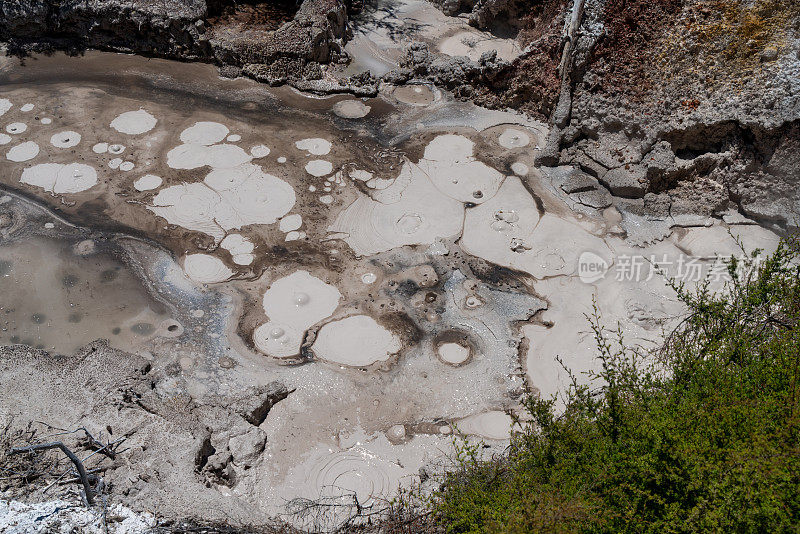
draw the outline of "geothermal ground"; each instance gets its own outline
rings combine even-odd
[[[460,101],[428,82],[383,83],[373,99],[344,95],[320,97],[242,79],[220,79],[214,66],[91,51],[81,57],[41,56],[0,62],[0,414],[10,436],[22,431],[73,445],[85,429],[102,443],[118,443],[116,455],[82,453],[88,467],[103,477],[115,532],[143,532],[160,521],[193,518],[249,525],[285,520],[302,529],[333,529],[361,507],[377,509],[401,487],[424,486],[448,465],[454,439],[482,440],[491,452],[503,449],[512,431],[511,417],[526,390],[548,397],[564,391],[570,380],[561,363],[585,382],[596,365],[594,340],[586,318],[595,308],[606,325],[621,326],[629,343],[653,348],[683,312],[664,276],[688,283],[724,283],[726,272],[719,258],[777,246],[778,236],[734,209],[715,214],[670,213],[669,206],[642,212],[631,199],[613,196],[596,179],[572,167],[542,167],[536,162],[549,133],[548,125],[512,111],[493,111]],[[491,49],[510,61],[521,52],[513,39],[476,30],[422,2],[406,2],[364,14],[348,46],[351,73],[391,70],[399,57],[398,26],[449,55],[476,56]],[[54,489],[6,486],[0,506],[0,529],[22,533],[58,520],[94,528],[100,520],[80,505],[78,485],[60,485]],[[307,508],[310,501],[336,506]]]

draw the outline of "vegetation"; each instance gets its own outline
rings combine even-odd
[[[676,283],[675,290],[689,312],[658,354],[645,355],[626,347],[620,331],[610,332],[602,327],[597,313],[590,319],[598,345],[601,370],[588,386],[572,385],[566,410],[556,416],[554,401],[530,397],[525,404],[531,419],[513,439],[507,455],[490,460],[481,459],[478,450],[465,442],[459,449],[459,468],[446,475],[443,485],[430,501],[436,522],[452,533],[471,532],[797,532],[800,517],[800,249],[793,239],[757,266],[753,259],[729,264],[732,280],[724,292],[713,292],[707,283],[691,291]]]

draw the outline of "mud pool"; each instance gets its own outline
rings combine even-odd
[[[0,63],[0,153],[0,295],[0,344],[22,343],[64,355],[100,337],[118,349],[145,356],[155,368],[176,369],[156,390],[165,397],[188,396],[197,400],[279,380],[291,391],[258,426],[267,437],[262,450],[237,456],[243,447],[223,429],[211,429],[213,449],[232,451],[221,475],[203,481],[210,500],[222,509],[234,501],[274,516],[293,498],[346,498],[354,491],[362,504],[391,496],[398,486],[415,483],[421,470],[441,465],[456,432],[502,448],[512,431],[510,418],[525,390],[554,396],[568,384],[557,356],[583,380],[593,365],[593,343],[585,316],[595,303],[608,325],[622,324],[630,341],[648,346],[680,317],[681,309],[661,276],[614,276],[632,258],[663,258],[666,272],[676,275],[680,257],[710,270],[718,256],[738,253],[737,238],[748,248],[774,249],[778,237],[734,212],[722,219],[687,216],[647,220],[588,186],[571,183],[568,170],[533,165],[547,128],[518,114],[485,110],[457,101],[428,85],[383,88],[379,98],[315,97],[240,80],[220,80],[212,67],[89,52],[83,58],[36,57],[21,66],[7,59]]]
[[[81,254],[81,243],[69,244],[33,238],[0,248],[0,290],[3,294],[1,340],[2,344],[19,343],[64,353],[70,353],[96,339],[107,338],[115,348],[130,350],[158,333],[166,331],[170,334],[181,327],[169,318],[161,304],[152,299],[135,275],[121,262],[91,249]]]

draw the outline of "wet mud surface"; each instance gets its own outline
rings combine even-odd
[[[1,343],[6,344],[20,343],[63,353],[70,353],[97,339],[107,338],[113,347],[123,350],[132,350],[162,330],[173,331],[180,326],[170,320],[163,305],[153,300],[133,273],[107,253],[92,251],[82,256],[79,251],[82,242],[71,244],[57,240],[27,239],[18,244],[4,246],[0,252],[0,289],[3,293]]]
[[[0,302],[1,341],[8,355],[33,347],[67,354],[98,338],[148,363],[149,389],[135,405],[187,430],[185,456],[167,456],[184,470],[124,496],[134,508],[155,505],[159,488],[179,484],[164,513],[180,515],[198,493],[222,515],[277,515],[293,497],[337,499],[355,491],[362,504],[391,496],[398,486],[414,483],[423,467],[440,466],[456,431],[502,448],[511,431],[509,416],[526,390],[554,396],[568,383],[557,356],[583,380],[593,365],[593,343],[585,316],[595,303],[608,324],[622,322],[631,340],[652,345],[682,312],[660,276],[617,276],[632,258],[667,258],[674,273],[682,256],[708,268],[719,255],[737,254],[736,237],[749,248],[774,248],[778,237],[742,216],[650,219],[565,170],[538,168],[534,163],[548,129],[514,113],[493,112],[460,102],[426,84],[385,88],[378,98],[313,98],[285,89],[272,89],[244,80],[220,80],[211,67],[96,53],[80,58],[32,58],[24,65],[0,63],[1,188],[9,193],[0,202],[0,286],[10,285]],[[219,415],[246,391],[278,382],[284,390],[229,428]],[[180,411],[157,408],[184,398]]]

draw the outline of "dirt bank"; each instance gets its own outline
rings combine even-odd
[[[284,83],[292,80],[321,78],[319,64],[339,61],[346,36],[346,5],[340,0],[307,0],[297,6],[292,2],[235,2],[228,0],[198,0],[155,2],[151,0],[127,0],[95,1],[11,0],[0,4],[0,41],[6,41],[10,53],[19,55],[50,50],[65,50],[76,53],[92,48],[176,59],[214,62],[223,68],[223,74],[234,76],[244,71],[271,83]]]

